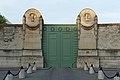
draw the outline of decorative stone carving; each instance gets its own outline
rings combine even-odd
[[[22,62],[23,66],[24,64],[33,62],[33,61],[37,63],[37,65],[40,65],[38,66],[43,67],[43,63],[42,48],[42,28],[44,23],[43,20],[42,16],[39,11],[33,8],[29,9],[28,9],[23,16],[23,37],[24,35],[23,42],[23,58]]]
[[[80,14],[81,20],[81,24],[86,27],[91,27],[94,23],[95,25],[95,23],[94,19],[96,15],[94,11],[88,8],[87,8],[83,10],[82,10]]]
[[[94,11],[88,8],[87,8],[83,10],[82,10],[78,16],[77,19],[76,24],[77,22],[78,30],[78,48],[81,49],[96,49],[96,45],[97,35],[97,16]]]
[[[30,27],[35,27],[40,24],[40,17],[41,15],[39,11],[33,8],[28,10],[25,12],[25,14],[23,18],[25,18],[25,22],[27,26],[28,25]],[[23,22],[24,24],[24,21]]]
[[[42,41],[42,34],[43,20],[42,16],[39,11],[33,8],[29,9],[28,9],[23,16],[23,33],[24,39],[23,37],[24,43],[24,49],[41,49]]]
[[[78,16],[77,19],[76,24],[77,22],[78,30],[78,52],[77,63],[77,67],[83,67],[80,65],[87,61],[89,63],[94,63],[95,66],[96,64],[96,68],[99,64],[98,58],[97,56],[98,54],[96,49],[97,47],[96,48],[97,44],[96,45],[97,41],[97,28],[98,30],[97,25],[97,16],[94,11],[88,8],[87,8],[83,10],[82,10]]]

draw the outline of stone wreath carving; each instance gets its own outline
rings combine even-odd
[[[88,8],[87,8],[83,10],[82,10],[80,14],[81,20],[81,25],[85,26],[83,27],[88,27],[88,28],[95,24],[95,17],[96,15],[94,11]]]
[[[32,28],[33,28],[37,27],[40,23],[40,17],[41,15],[39,11],[33,8],[28,10],[27,10],[24,15],[23,18],[23,23],[24,23],[28,26]]]

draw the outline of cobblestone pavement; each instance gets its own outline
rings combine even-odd
[[[24,79],[18,79],[18,76],[14,77],[14,80],[97,80],[97,73],[91,75],[87,72],[89,71],[84,71],[81,69],[77,69],[63,68],[50,68],[49,70],[47,69],[40,69],[36,71],[35,71],[31,74],[26,74],[26,78]],[[118,70],[105,70],[105,72],[108,76],[112,76],[117,72],[115,71],[120,71]],[[0,80],[3,80],[4,77],[7,72],[8,71],[0,70]],[[13,74],[17,73],[18,70],[11,70]],[[106,76],[104,80],[114,80],[112,79],[107,79]]]

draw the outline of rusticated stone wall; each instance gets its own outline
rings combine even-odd
[[[98,35],[98,45],[99,53],[98,51],[100,60],[100,65],[107,68],[107,67],[118,68],[120,67],[120,25],[119,23],[117,24],[99,24]]]
[[[38,67],[43,67],[43,61],[42,50],[37,48],[38,49],[24,49],[24,44],[25,46],[24,41],[23,28],[22,24],[8,24],[4,25],[0,25],[0,67],[18,67],[22,66],[26,67],[28,66],[28,62],[29,63],[33,64],[31,63],[36,62]],[[42,43],[38,44],[36,45],[42,45],[40,44]]]
[[[83,67],[85,63],[83,62],[88,62],[86,63],[90,66],[92,64],[94,64],[94,67],[99,67],[99,56],[98,58],[97,50],[89,50],[85,49],[87,50],[80,50],[78,51],[77,64],[78,69],[79,67],[82,68]]]
[[[97,48],[95,49],[82,49],[78,51],[77,63],[77,67],[83,67],[84,63],[84,62],[88,62],[88,65],[93,64],[94,64],[95,67],[98,67],[100,64],[102,67],[111,68],[119,68],[120,66],[120,31],[120,24],[98,24],[98,36],[97,34],[98,39],[96,45],[97,43]],[[40,49],[24,49],[23,38],[24,38],[23,33],[23,29],[22,24],[7,24],[5,25],[0,25],[0,67],[20,67],[22,65],[26,67],[28,63],[32,63],[35,62],[37,63],[39,67],[43,67],[43,61],[42,50]]]
[[[120,23],[116,24],[111,24],[113,23],[107,24],[98,24],[98,19],[97,15],[92,9],[86,8],[81,11],[77,17],[76,24],[77,29],[78,27],[78,50],[77,63],[77,67],[83,67],[85,61],[86,63],[87,61],[88,65],[92,64],[96,67],[100,66],[108,68],[108,67],[111,68],[111,67],[115,68],[119,68],[120,66]],[[33,8],[29,9],[28,9],[23,16],[22,24],[10,24],[0,25],[0,67],[14,67],[27,66],[28,63],[31,63],[36,62],[39,67],[43,67],[44,63],[43,62],[43,54],[44,56],[42,49],[42,36],[42,29],[44,26],[44,21],[42,16],[40,12],[37,10]]]
[[[120,50],[99,50],[100,64],[102,66],[108,68],[106,67],[115,68],[119,68],[120,66]]]
[[[101,49],[120,49],[120,24],[101,24],[99,25],[98,34],[98,48]]]
[[[0,26],[0,49],[22,49],[23,47],[23,39],[22,28],[22,24],[21,26],[19,25],[3,25],[5,26]]]
[[[120,23],[113,24],[111,23],[109,24],[98,24],[97,28],[98,28],[97,34],[97,38],[96,49],[90,49],[86,50],[88,49],[79,50],[78,52],[77,67],[83,67],[84,63],[84,62],[88,62],[88,65],[93,64],[94,64],[95,67],[98,67],[99,65],[106,68],[119,68],[120,66]]]

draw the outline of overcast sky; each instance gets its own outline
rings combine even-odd
[[[90,8],[94,10],[98,16],[99,19],[98,20],[99,23],[120,23],[120,0],[0,0],[0,13],[5,16],[8,20],[14,24],[21,24],[22,22],[22,17],[26,10],[30,8],[34,8],[38,9],[41,13],[44,19],[46,25],[47,24],[51,23],[58,24],[56,23],[62,24],[67,23],[67,24],[71,23],[75,23],[76,22],[76,18],[77,16],[80,12],[82,10],[85,8]]]

